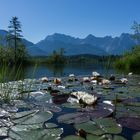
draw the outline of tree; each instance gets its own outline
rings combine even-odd
[[[134,30],[134,36],[133,36],[137,41],[139,45],[140,43],[140,24],[135,21],[134,22],[131,28],[132,29]]]
[[[10,45],[12,45],[14,40],[14,59],[15,65],[17,62],[17,52],[18,42],[20,42],[20,41],[23,36],[21,34],[22,30],[21,29],[21,24],[19,20],[18,21],[18,17],[15,16],[14,18],[13,16],[10,22],[10,25],[7,27],[9,28],[8,41],[10,41]]]

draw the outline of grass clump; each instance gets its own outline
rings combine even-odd
[[[132,50],[131,52],[128,52],[123,55],[117,62],[116,60],[115,67],[122,70],[133,71],[139,71],[140,69],[140,46],[135,46]]]

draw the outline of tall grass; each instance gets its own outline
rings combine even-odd
[[[135,72],[140,71],[140,46],[136,46],[136,48],[135,46],[131,52],[126,52],[122,58],[120,58],[117,62],[116,60],[115,66],[116,68],[122,70],[131,71]]]
[[[24,79],[23,70],[23,66],[21,65],[14,67],[16,66],[12,67],[9,67],[6,63],[2,65],[1,64],[0,73],[0,99],[1,101],[7,103],[11,103],[9,102],[13,99],[23,99],[24,95],[25,92],[23,91],[27,91],[28,93],[28,97],[30,96],[29,92],[31,89],[33,84],[32,80],[28,80],[30,82],[25,82]],[[32,74],[32,79],[34,78],[35,73],[37,66],[37,65],[36,63]],[[28,86],[28,90],[27,88]],[[21,81],[18,81],[19,80]]]

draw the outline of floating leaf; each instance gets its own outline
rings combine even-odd
[[[32,110],[30,111],[26,111],[15,113],[11,113],[11,117],[12,119],[16,119],[24,117],[29,115],[34,114],[40,110]]]
[[[98,136],[90,134],[88,134],[86,138],[86,140],[108,140],[103,136]]]
[[[127,127],[135,130],[140,130],[140,118],[134,117],[122,117],[118,119],[118,123],[120,123],[123,127]]]
[[[7,136],[8,130],[8,128],[6,127],[1,127],[0,130],[0,136]]]
[[[60,128],[56,128],[52,129],[38,129],[26,131],[27,130],[23,131],[14,131],[10,130],[9,133],[9,137],[13,139],[20,140],[28,140],[26,139],[31,140],[40,140],[38,139],[43,140],[53,140],[58,139],[63,132],[64,131]]]
[[[87,132],[90,133],[98,135],[101,135],[106,133],[113,134],[117,134],[121,132],[122,130],[122,128],[118,125],[117,124],[115,120],[110,118],[105,118],[101,119],[97,119],[93,121],[85,122],[87,123],[76,124],[75,127],[77,130],[80,129],[82,129]]]
[[[45,127],[48,128],[52,128],[57,127],[57,125],[53,123],[45,123]]]
[[[28,124],[26,125],[31,124],[36,124],[44,122],[52,118],[52,116],[53,116],[51,112],[47,111],[48,112],[38,112],[31,114],[28,115],[17,119],[13,120],[14,123],[19,124]]]
[[[79,136],[71,135],[66,137],[65,137],[61,140],[85,140],[85,139]]]
[[[66,103],[68,98],[69,98],[69,94],[63,94],[59,95],[53,96],[52,101],[53,99],[53,103],[57,104],[61,104]]]
[[[59,123],[65,123],[69,124],[76,123],[80,123],[84,122],[89,121],[90,117],[89,119],[89,116],[84,116],[84,114],[79,112],[75,113],[70,113],[59,116],[57,119]]]
[[[115,135],[113,139],[114,140],[126,140],[124,137]]]
[[[117,123],[114,119],[110,118],[103,118],[101,119],[97,119],[93,121],[104,131],[104,132],[113,134],[117,134],[121,132],[122,130],[121,126],[117,124]]]
[[[140,138],[140,132],[136,133],[133,137],[133,140],[139,140]]]
[[[88,122],[74,125],[77,130],[82,129],[88,133],[90,133],[94,134],[94,133],[97,129],[98,128],[93,121],[88,121]],[[102,130],[98,130],[101,131],[99,134],[102,134]]]
[[[61,106],[68,108],[72,108],[76,109],[81,108],[80,104],[73,103],[75,104],[69,103],[65,103]]]

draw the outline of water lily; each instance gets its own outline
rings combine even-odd
[[[126,78],[122,78],[119,80],[123,83],[127,83],[128,81],[128,79]]]
[[[100,83],[105,84],[110,84],[111,82],[110,81],[106,79],[102,79],[102,82]]]
[[[48,82],[49,81],[47,77],[43,77],[39,80],[43,83]]]
[[[71,95],[73,95],[77,97],[80,102],[81,99],[82,102],[88,105],[92,105],[93,104],[97,101],[97,97],[88,93],[80,91],[76,92],[72,92]]]
[[[101,75],[97,72],[92,72],[92,75],[95,77],[97,77]]]
[[[73,74],[69,74],[69,77],[75,77],[75,75]]]
[[[54,78],[54,84],[61,84],[61,78]]]

